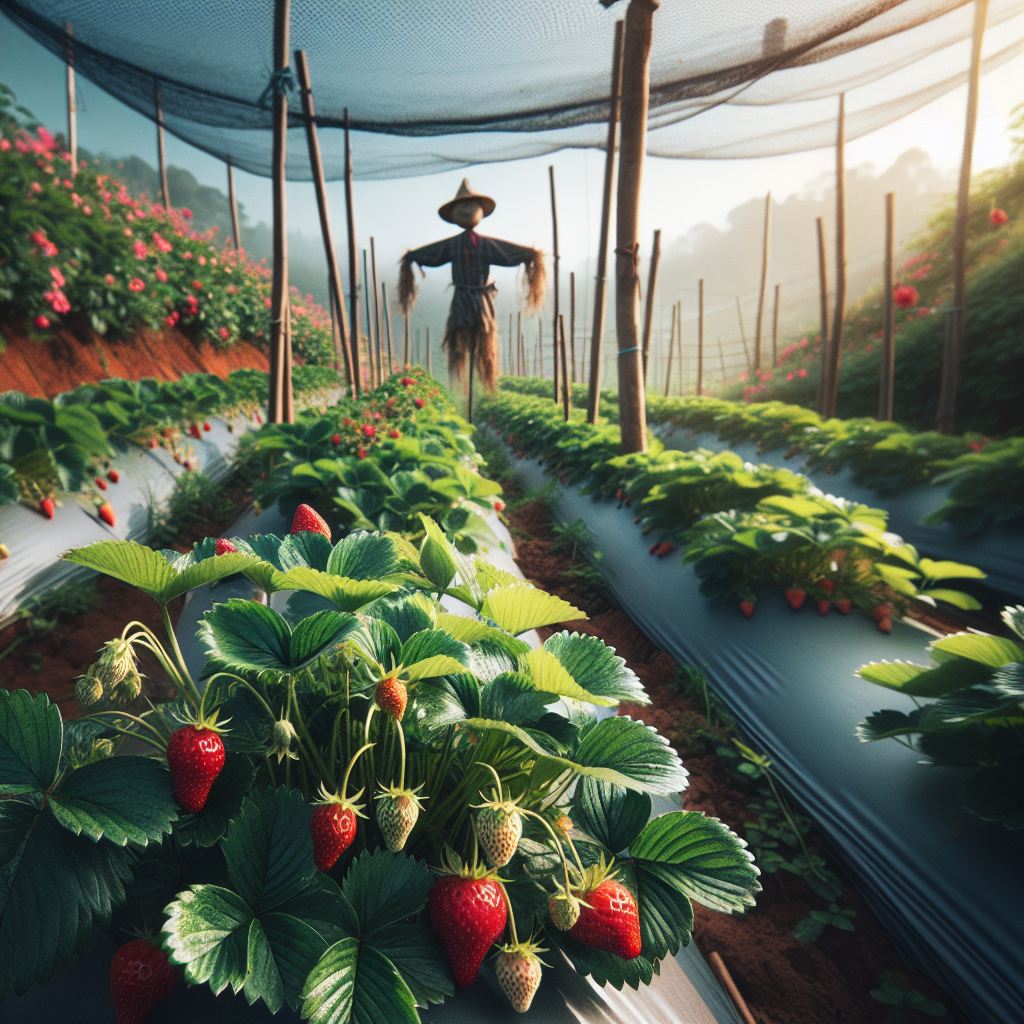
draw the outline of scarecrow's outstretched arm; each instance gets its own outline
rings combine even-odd
[[[494,266],[512,267],[522,264],[524,268],[524,293],[523,297],[526,314],[533,313],[543,306],[546,287],[546,269],[542,250],[532,248],[493,238],[486,238],[488,262]]]
[[[407,252],[401,261],[399,283],[399,304],[403,314],[407,317],[417,297],[418,289],[413,270],[413,264],[430,267],[437,267],[450,262],[452,258],[452,239],[448,238]]]

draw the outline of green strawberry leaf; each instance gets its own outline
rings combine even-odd
[[[670,869],[660,864],[652,864],[631,859],[623,868],[623,880],[636,896],[640,920],[642,945],[641,954],[644,959],[654,962],[676,954],[681,946],[688,945],[692,934],[694,918],[692,904]]]
[[[1000,637],[967,633],[961,633],[935,640],[929,647],[936,660],[947,661],[953,656],[964,658],[995,668],[1011,663],[1024,661],[1024,652],[1019,645],[1008,639]]]
[[[480,613],[494,622],[502,629],[515,636],[532,629],[555,623],[587,618],[585,614],[562,599],[531,586],[521,585],[499,587],[487,593]]]
[[[288,914],[271,912],[254,919],[250,924],[247,947],[247,975],[244,991],[250,1004],[262,998],[272,1013],[276,1013],[286,1001],[294,1010],[299,1007],[304,980],[328,947],[321,935],[306,923]]]
[[[932,668],[901,662],[891,662],[869,663],[860,667],[855,674],[867,681],[917,697],[941,697],[956,690],[987,682],[993,672],[992,668],[976,661],[955,657]]]
[[[350,864],[341,888],[355,912],[363,939],[373,940],[377,931],[417,913],[425,906],[434,882],[434,877],[425,862],[414,859],[403,853],[392,854],[385,850],[365,851]]]
[[[609,984],[621,992],[624,984],[635,990],[639,989],[640,984],[650,985],[654,975],[654,965],[642,956],[629,960],[625,960],[613,954],[580,943],[569,934],[548,926],[546,930],[547,939],[565,954],[579,974],[592,977],[597,985]]]
[[[426,628],[411,635],[402,646],[399,658],[400,662],[409,669],[421,662],[439,657],[455,662],[459,668],[449,668],[442,672],[418,672],[409,678],[426,678],[432,675],[441,675],[464,672],[469,662],[469,650],[466,644],[455,639],[446,631],[441,629]]]
[[[585,833],[602,844],[609,853],[616,854],[630,846],[650,819],[652,804],[651,798],[647,795],[591,777],[583,777],[577,789],[572,817],[575,824]]]
[[[443,1002],[444,998],[454,995],[454,981],[448,959],[435,932],[431,929],[419,924],[402,923],[390,925],[375,932],[372,939],[372,946],[387,957],[398,970],[414,995],[416,1004],[422,1007]]]
[[[409,570],[408,560],[402,553],[395,539],[381,533],[358,531],[349,534],[334,546],[327,563],[327,573],[357,580],[381,580],[389,576]]]
[[[281,568],[286,573],[298,567],[307,567],[314,570],[325,571],[332,551],[330,540],[322,534],[314,531],[301,531],[296,534],[289,534],[283,541],[278,551]]]
[[[599,637],[565,631],[550,636],[544,644],[544,648],[556,657],[572,678],[576,680],[585,680],[587,689],[590,693],[619,702],[639,704],[649,704],[650,700],[636,674],[626,666],[625,660],[617,656],[614,648],[608,647]]]
[[[62,725],[59,710],[44,693],[33,696],[26,690],[0,690],[0,794],[13,795],[35,791],[44,792],[52,785],[57,773],[62,747]]]
[[[239,753],[227,752],[224,765],[214,782],[205,805],[198,814],[182,814],[174,827],[174,836],[182,844],[195,844],[200,847],[211,847],[224,836],[230,822],[238,813],[255,777],[255,768],[249,758]],[[233,725],[237,726],[237,716],[233,716]]]
[[[602,706],[609,706],[619,702],[614,698],[598,696],[580,686],[559,661],[556,656],[544,648],[531,649],[524,657],[523,661],[531,679],[538,690]]]
[[[435,612],[431,601],[424,593],[418,592],[413,594],[403,593],[383,597],[361,609],[364,614],[388,623],[395,631],[403,645],[416,633],[434,628]]]
[[[393,584],[375,580],[355,580],[321,571],[308,567],[301,566],[292,568],[281,576],[274,578],[275,590],[297,590],[316,594],[330,601],[339,612],[354,612],[396,589]],[[321,535],[305,531],[306,535],[319,536],[326,541]]]

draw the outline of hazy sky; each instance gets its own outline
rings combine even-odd
[[[451,228],[436,218],[436,208],[454,193],[465,172],[475,188],[496,198],[497,212],[485,222],[485,233],[549,249],[551,241],[547,167],[554,165],[558,189],[561,248],[566,267],[579,266],[596,245],[604,155],[596,151],[564,151],[554,155],[515,162],[479,165],[463,171],[388,181],[355,183],[357,229],[362,240],[374,234],[381,267],[392,266],[404,250],[450,234]],[[665,247],[700,221],[725,227],[727,212],[746,200],[770,190],[779,201],[834,172],[833,150],[825,149],[799,154],[758,159],[709,161],[648,159],[643,186],[641,232],[646,251],[653,228],[662,228]],[[953,168],[959,165],[966,92],[963,86],[900,121],[847,145],[847,167],[872,162],[878,170],[890,165],[900,153],[914,146],[927,150],[938,165]],[[54,130],[66,124],[64,64],[0,16],[0,79],[14,89],[20,102]],[[79,76],[79,145],[115,156],[136,154],[156,164],[155,128],[152,123]],[[1017,57],[982,80],[974,170],[1005,164],[1011,154],[1006,128],[1010,110],[1024,99],[1024,56]],[[223,163],[168,135],[167,161],[190,169],[200,181],[226,189]],[[288,189],[288,222],[318,244],[318,225],[312,184],[296,183]],[[270,180],[236,171],[236,188],[252,222],[271,219]],[[335,230],[343,228],[343,189],[340,181],[328,185]],[[498,286],[511,287],[511,271],[497,271]]]

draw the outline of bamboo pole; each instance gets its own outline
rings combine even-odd
[[[672,308],[672,316],[670,332],[670,340],[665,383],[664,396],[668,398],[670,391],[671,374],[675,341],[676,327],[676,319],[677,307],[674,302]]]
[[[322,158],[317,131],[315,110],[308,63],[305,51],[297,49],[295,56],[303,114],[305,119],[310,165],[313,177],[322,237],[325,251],[332,301],[332,315],[340,335],[340,349],[337,353],[339,363],[343,359],[349,386],[353,387],[354,378],[350,353],[350,334],[339,269],[331,229]]]
[[[171,207],[167,180],[167,176],[165,152],[165,137],[162,110],[162,93],[158,82],[155,87],[155,106],[157,133],[158,165],[162,204],[166,211]]]
[[[779,314],[780,284],[776,284],[774,295],[773,318],[772,345],[772,371],[777,365]]]
[[[680,299],[676,303],[676,314],[678,346],[679,353],[677,366],[678,386],[679,395],[682,397],[684,393],[684,356],[682,336],[682,304]]]
[[[227,168],[228,194],[231,220],[232,224],[232,235],[236,251],[241,251],[240,229],[232,163],[229,159],[226,164]]]
[[[570,386],[567,363],[567,350],[564,323],[564,316],[560,314],[558,323],[562,369],[562,389],[564,418],[567,423],[570,417],[571,401]]]
[[[698,397],[702,394],[703,372],[703,338],[704,316],[704,281],[700,278],[698,290],[698,337],[697,360],[696,393]]]
[[[555,182],[554,169],[553,165],[549,165],[549,177],[553,240],[553,326],[552,341],[553,363],[553,393],[555,402],[559,401],[559,372],[558,368],[559,358],[559,300],[560,296],[559,279],[559,272],[560,260]]]
[[[273,93],[273,149],[272,172],[273,204],[273,264],[271,318],[271,335],[270,422],[286,422],[287,396],[291,395],[291,369],[288,350],[287,311],[289,296],[286,185],[286,160],[288,97],[283,87]],[[289,64],[289,44],[290,0],[275,0],[274,35],[274,73],[282,74]]]
[[[507,347],[507,355],[506,368],[505,372],[509,375],[514,375],[515,369],[515,357],[516,341],[513,335],[513,327],[514,319],[513,314],[510,310],[509,317],[509,327]]]
[[[72,23],[66,22],[66,29],[67,38],[66,47],[66,85],[68,132],[68,148],[70,156],[70,167],[71,175],[75,176],[78,171],[77,146],[77,111],[76,86],[74,64],[74,52],[72,43],[73,33]]]
[[[735,300],[739,324],[740,334],[745,356],[748,375],[752,370],[750,356],[745,335],[739,296],[735,296]]]
[[[660,245],[661,233],[660,229],[654,232],[645,305],[645,312],[642,341],[643,375],[645,386],[647,378],[654,297],[658,267],[660,259]]]
[[[845,316],[846,274],[845,227],[846,217],[845,186],[845,94],[841,93],[839,97],[839,105],[837,122],[836,161],[836,290],[831,342],[829,347],[827,405],[824,415],[826,419],[836,416],[839,376],[841,363]]]
[[[980,75],[980,60],[989,0],[975,0],[970,72],[963,148],[953,238],[953,272],[954,286],[953,303],[945,314],[945,334],[936,429],[941,433],[952,434],[954,427],[960,362],[964,345],[966,329],[965,317],[967,240],[971,167],[976,126]]]
[[[820,355],[821,365],[817,404],[817,411],[821,414],[825,412],[826,403],[829,336],[828,303],[827,274],[823,219],[819,216],[816,220],[819,282],[820,322]]]
[[[374,342],[373,327],[374,323],[371,310],[370,301],[371,290],[370,285],[371,279],[368,272],[367,255],[367,250],[362,249],[363,279],[366,284],[364,291],[365,308],[367,324],[366,336],[367,340],[367,352],[370,375],[370,383],[372,389],[380,383],[379,370],[379,362],[376,357],[377,347]]]
[[[378,370],[378,383],[382,385],[389,373],[384,373],[384,338],[381,325],[380,306],[380,289],[378,283],[375,255],[375,238],[370,236],[370,259],[371,277],[368,283],[372,284],[373,294],[373,311],[375,327],[376,355]]]
[[[618,368],[619,422],[623,454],[647,451],[645,401],[639,331],[639,248],[638,235],[639,209],[648,120],[650,61],[653,16],[659,5],[658,0],[631,0],[626,16],[622,79],[620,160],[616,215],[616,323]]]
[[[386,284],[382,281],[380,285],[381,299],[383,311],[384,334],[387,341],[387,372],[382,379],[387,379],[394,371],[395,361],[391,319],[386,294]]]
[[[757,316],[755,328],[754,353],[754,371],[760,371],[762,367],[762,330],[768,273],[771,208],[771,191],[766,195],[765,208],[761,276],[760,283]]]
[[[525,375],[525,366],[526,360],[524,346],[524,340],[521,321],[522,316],[521,312],[517,314],[516,325],[517,347],[517,376],[522,377]]]
[[[879,396],[877,418],[881,421],[889,421],[893,420],[894,404],[894,242],[894,193],[890,192],[885,195],[885,243],[883,285],[883,336],[881,358]]]
[[[720,955],[716,952],[712,952],[708,958],[709,964],[742,1018],[745,1024],[756,1024],[755,1019],[737,988]]]
[[[592,319],[587,422],[596,425],[599,415],[601,372],[601,351],[605,327],[607,286],[607,255],[611,214],[612,193],[615,169],[616,135],[621,97],[624,26],[623,21],[616,21],[613,48],[613,65],[611,83],[600,235],[595,283],[594,314]]]
[[[350,293],[351,313],[351,352],[355,394],[359,393],[362,388],[360,358],[359,306],[358,301],[359,287],[357,253],[354,219],[353,186],[353,177],[350,140],[350,121],[348,108],[344,108],[344,173]]]
[[[570,336],[569,340],[570,350],[570,375],[571,383],[575,383],[577,379],[576,366],[575,337],[575,317],[576,305],[575,282],[575,273],[570,271]]]
[[[724,353],[720,336],[717,337],[717,342],[720,359],[722,385],[725,385],[727,376],[724,358]]]

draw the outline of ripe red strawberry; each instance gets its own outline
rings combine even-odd
[[[341,438],[339,434],[336,433],[332,436],[331,441],[332,445],[337,446],[341,444]]]
[[[107,487],[107,481],[101,477],[97,477],[94,481],[97,487],[102,491],[106,491]]]
[[[495,512],[500,513],[504,511],[506,507],[506,503],[500,499],[496,499],[494,503],[494,508]]]
[[[871,613],[872,616],[875,620],[880,622],[881,620],[890,616],[892,610],[890,605],[883,603],[881,603],[872,608]]]
[[[659,546],[659,542],[655,542],[649,549],[649,555],[654,556]]]
[[[785,598],[794,610],[798,610],[803,604],[806,598],[806,591],[799,587],[790,587],[785,592]]]
[[[212,428],[211,427],[210,423],[207,421],[208,422],[204,422],[203,427],[204,432],[210,432]]]
[[[225,538],[218,538],[215,547],[215,554],[219,556],[228,553],[236,553],[239,549],[230,541]]]
[[[190,427],[190,432],[191,436],[197,439],[201,438],[201,433],[198,424],[193,423]]]
[[[54,518],[55,510],[55,504],[52,498],[47,497],[42,500],[39,506],[40,510],[47,518],[52,520]]]
[[[611,953],[624,959],[632,959],[640,955],[641,949],[640,922],[637,905],[631,893],[620,882],[607,877],[595,888],[580,894],[590,906],[582,906],[578,920],[569,933],[579,942]]]
[[[740,601],[740,607],[744,615],[748,618],[752,617],[754,610],[754,602],[749,600]]]
[[[506,905],[501,886],[497,879],[488,873],[476,872],[460,863],[450,867],[453,872],[440,878],[434,883],[429,902],[431,923],[449,958],[457,985],[462,988],[468,988],[475,979],[484,957],[504,931],[507,919]]]
[[[822,579],[819,584],[822,590],[823,590],[830,595],[834,592],[834,581],[830,579]]]
[[[819,599],[817,602],[817,610],[821,616],[827,616],[830,611],[832,606],[831,602],[825,599]]]
[[[212,786],[223,767],[225,759],[224,744],[212,721],[187,725],[175,731],[169,739],[166,754],[171,773],[175,798],[187,813],[199,813],[205,806]]]
[[[392,675],[377,683],[374,696],[377,706],[398,721],[402,721],[408,700],[408,690],[404,683]]]
[[[110,969],[110,984],[115,1010],[115,1024],[142,1024],[149,1012],[172,992],[178,982],[178,973],[169,962],[165,952],[142,938],[129,941],[115,952]]]
[[[314,852],[314,862],[319,870],[325,872],[332,868],[340,856],[353,842],[357,829],[357,815],[361,808],[349,801],[323,791],[327,799],[314,808],[310,824]]]
[[[839,598],[836,602],[836,607],[842,614],[847,615],[852,611],[853,604],[850,598]]]
[[[521,942],[515,945],[505,946],[495,959],[495,969],[498,982],[516,1012],[525,1014],[529,1009],[542,980],[542,963],[536,953],[546,951],[533,942]]]
[[[879,630],[887,634],[891,632],[892,627],[892,623],[890,618],[887,615],[878,621],[878,626]]]
[[[671,542],[665,541],[658,546],[657,553],[657,557],[663,558],[674,550],[675,544]]]
[[[294,516],[290,532],[294,534],[305,531],[320,533],[329,540],[331,539],[331,530],[322,517],[312,508],[306,504],[300,504]]]
[[[623,489],[619,488],[616,492],[615,496],[617,500],[621,502],[624,500],[625,494]]]
[[[108,479],[115,484],[119,483],[119,474],[117,470],[111,469],[107,474]]]
[[[98,508],[98,517],[113,529],[116,525],[116,513],[108,501]]]

